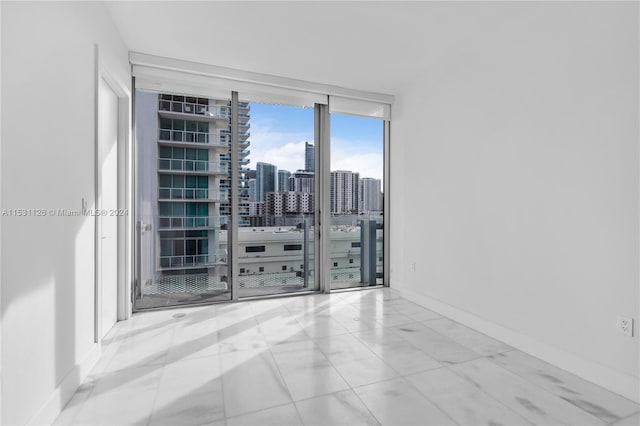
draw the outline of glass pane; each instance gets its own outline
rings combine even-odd
[[[135,115],[140,118],[136,123],[137,163],[136,167],[137,221],[140,225],[138,235],[140,281],[134,292],[136,309],[152,308],[227,300],[231,298],[227,259],[227,232],[221,225],[227,222],[221,219],[221,202],[207,198],[208,192],[219,190],[223,180],[229,177],[209,174],[206,167],[197,167],[201,160],[216,159],[228,154],[228,147],[204,144],[207,131],[230,131],[229,120],[225,118],[213,119],[197,112],[193,98],[136,91]],[[198,104],[207,108],[211,105],[228,105],[229,99],[198,99]],[[171,111],[193,114],[193,118],[186,121],[167,118]],[[204,133],[197,151],[190,146],[176,146],[183,142],[195,143],[198,130]],[[171,174],[158,174],[158,167],[170,170]],[[165,110],[160,109],[160,98],[165,104]],[[195,200],[186,205],[184,200]],[[167,110],[166,102],[172,104]],[[160,140],[154,139],[160,133]],[[153,189],[157,187],[173,189]]]
[[[185,126],[187,131],[194,132],[198,131],[197,130],[197,122],[193,121],[186,121],[186,122]]]
[[[314,124],[314,109],[240,101],[239,116],[239,152],[243,167],[240,171],[240,209],[241,221],[239,229],[239,297],[287,293],[302,291],[315,290],[314,247],[313,231],[314,215],[314,170],[308,168],[305,161],[313,152]],[[289,186],[291,181],[312,183],[307,185]],[[249,127],[251,131],[251,141],[248,140]]]
[[[383,201],[384,133],[382,120],[336,114],[331,114],[331,161],[330,194],[331,223],[330,236],[331,272],[331,289],[383,285],[383,232]]]
[[[186,159],[192,160],[196,160],[198,155],[197,152],[199,150],[193,149],[187,149],[186,152],[186,156],[185,154]]]

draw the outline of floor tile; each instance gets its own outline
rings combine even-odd
[[[309,335],[305,333],[303,328],[296,320],[289,318],[275,317],[260,323],[259,328],[264,336],[266,342],[270,344],[276,344],[284,342],[291,342],[297,340],[303,340],[310,339]]]
[[[528,420],[536,424],[598,425],[606,424],[603,421],[570,403],[552,394],[508,371],[487,359],[479,359],[470,362],[449,367],[454,372],[473,384]]]
[[[381,345],[376,345],[371,347],[373,352],[387,364],[401,375],[410,374],[433,369],[439,368],[443,365],[438,362],[413,345],[405,341],[406,342],[388,343]]]
[[[571,403],[579,407],[606,422],[614,422],[640,411],[640,405],[567,372],[520,351],[515,350],[490,357],[495,363]]]
[[[226,424],[228,426],[297,426],[302,424],[302,422],[294,404],[289,404],[281,406],[275,407],[239,416],[228,418]]]
[[[162,367],[148,366],[117,371],[96,379],[95,385],[89,397],[79,409],[74,419],[74,424],[81,425],[99,425],[146,424],[151,414],[153,405],[159,384],[162,371]]]
[[[165,363],[168,355],[173,334],[173,329],[161,330],[155,330],[142,336],[130,337],[121,342],[116,352],[111,359],[109,363],[103,370],[105,372],[111,372],[126,369],[142,367],[152,365],[161,365]]]
[[[374,354],[369,347],[368,347],[356,337],[350,334],[347,334],[330,337],[326,337],[314,340],[317,346],[327,357],[331,362],[335,363],[351,361],[370,357]]]
[[[448,365],[469,361],[480,357],[479,354],[449,338],[438,333],[420,323],[415,323],[392,328],[412,344],[422,350],[428,355],[437,361],[443,364]]]
[[[222,394],[222,387],[221,378],[210,382],[216,386],[204,386],[200,389],[186,390],[166,389],[159,391],[154,405],[153,410],[149,423],[151,425],[199,425],[210,424],[218,420],[224,420],[224,404]]]
[[[209,321],[207,322],[187,327],[179,327],[175,329],[171,344],[167,352],[166,362],[170,362],[185,359],[197,358],[207,356],[220,354],[220,339],[215,328],[215,322]]]
[[[511,350],[511,347],[501,342],[491,338],[470,328],[464,326],[456,322],[446,318],[424,321],[423,324],[435,331],[474,351],[482,355],[491,355]]]
[[[281,373],[294,401],[330,393],[350,387],[321,351],[314,345],[294,344],[279,345],[271,350]]]
[[[398,376],[398,373],[390,367],[383,361],[374,355],[368,357],[345,361],[332,362],[336,369],[344,379],[351,387],[355,387],[390,379]]]
[[[226,415],[230,417],[242,414],[292,402],[289,392],[270,351],[259,349],[224,353],[220,355],[223,381],[224,400]]]
[[[163,370],[159,386],[159,391],[170,391],[174,390],[187,391],[193,391],[198,390],[202,392],[207,392],[217,390],[222,375],[221,372],[220,357],[216,355],[211,356],[177,361],[166,365]]]
[[[343,425],[347,426],[370,425],[379,425],[379,423],[355,393],[352,389],[339,392],[302,401],[296,403],[302,422],[306,425],[316,425],[320,426],[329,425]]]
[[[640,425],[640,412],[623,419],[621,419],[611,425],[615,426],[636,426]]]
[[[218,331],[219,341],[219,353],[225,353],[248,350],[265,349],[268,347],[268,343],[260,329],[258,324],[253,317],[242,321],[235,322],[224,327]]]
[[[442,318],[440,314],[420,306],[414,303],[410,302],[405,299],[397,299],[388,303],[400,312],[416,321],[428,320]]]
[[[205,425],[296,425],[305,424],[334,425],[402,424],[431,425],[464,424],[543,424],[639,426],[640,418],[639,405],[402,298],[388,288],[242,302],[137,313],[128,321],[117,323],[106,338],[101,359],[56,420],[55,425]]]
[[[298,321],[307,335],[312,338],[318,338],[341,335],[347,334],[350,332],[338,322],[330,318],[325,318],[303,317],[298,319]]]
[[[75,424],[74,421],[78,412],[89,397],[95,385],[95,381],[87,380],[81,385],[67,404],[62,412],[58,417],[53,424],[56,425],[70,425]]]
[[[405,324],[410,324],[416,321],[412,318],[399,312],[387,311],[377,317],[377,321],[384,327],[390,327],[397,326]]]
[[[436,406],[428,400],[406,381],[400,378],[353,389],[356,393],[381,424],[386,425],[435,425],[439,426],[448,425],[455,425],[452,419]]]
[[[445,367],[435,370],[404,377],[426,397],[433,402],[458,424],[465,425],[530,425],[531,423],[482,391],[472,383],[465,380]]]

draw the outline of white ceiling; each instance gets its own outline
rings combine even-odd
[[[374,92],[398,95],[405,83],[419,78],[428,68],[437,68],[445,50],[449,61],[453,52],[468,44],[463,34],[469,33],[457,30],[477,20],[478,7],[467,3],[376,2],[138,2],[108,2],[108,8],[129,50],[262,73]]]

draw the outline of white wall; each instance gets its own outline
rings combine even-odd
[[[80,209],[83,197],[91,208],[94,201],[95,83],[96,76],[94,46],[99,45],[102,60],[109,65],[111,73],[126,87],[130,86],[127,50],[121,41],[107,11],[101,3],[87,2],[58,3],[2,2],[2,124],[1,194],[3,209]],[[2,424],[46,423],[66,401],[89,367],[97,352],[94,338],[94,219],[90,217],[54,217],[49,214],[45,217],[2,217],[2,291],[1,304],[2,326]]]
[[[427,57],[436,53],[439,60],[420,79],[408,83],[394,106],[392,134],[393,183],[392,286],[430,306],[453,313],[471,325],[499,336],[638,401],[639,347],[637,334],[631,339],[615,332],[616,315],[623,314],[639,319],[639,78],[638,3],[496,3],[477,6],[454,4],[440,14],[439,52],[417,52]]]

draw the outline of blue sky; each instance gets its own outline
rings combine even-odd
[[[251,130],[250,162],[249,167],[253,169],[258,161],[274,164],[280,169],[292,171],[304,168],[304,141],[312,142],[314,135],[314,109],[251,103],[250,120]],[[349,170],[360,173],[360,177],[371,177],[382,179],[383,175],[383,124],[381,120],[341,115],[332,115],[331,120],[331,170]]]

